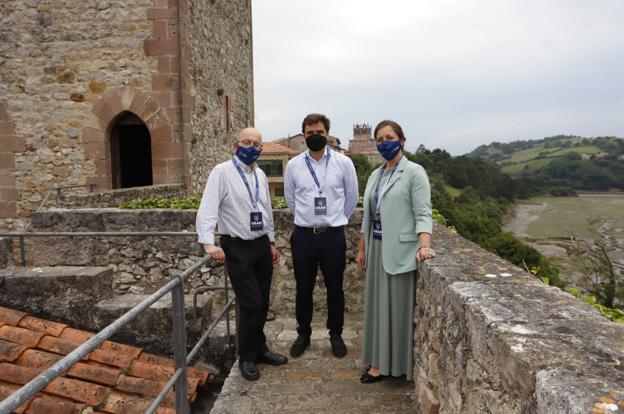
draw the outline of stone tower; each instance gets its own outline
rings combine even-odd
[[[355,124],[353,127],[353,137],[349,143],[349,154],[360,154],[366,156],[371,164],[375,165],[384,161],[377,151],[376,144],[372,136],[372,129],[370,124]]]
[[[11,228],[37,208],[46,191],[59,186],[95,183],[98,190],[171,183],[184,183],[189,192],[200,192],[212,167],[229,156],[232,137],[240,128],[253,124],[253,90],[251,0],[27,0],[3,0],[0,4],[0,228]]]

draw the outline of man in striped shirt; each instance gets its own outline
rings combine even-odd
[[[266,174],[254,164],[262,149],[262,140],[260,132],[253,128],[244,128],[233,145],[234,155],[232,159],[216,166],[209,175],[196,220],[196,228],[199,235],[199,243],[203,244],[205,252],[217,261],[224,261],[235,293],[240,312],[237,330],[239,351],[239,367],[243,377],[249,380],[257,380],[260,375],[256,363],[278,365],[287,364],[287,357],[272,352],[268,349],[263,331],[268,309],[273,266],[281,258],[274,244],[274,228],[270,194]],[[218,229],[221,247],[216,246],[214,234]]]

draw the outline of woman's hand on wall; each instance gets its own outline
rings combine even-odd
[[[435,250],[429,247],[422,247],[420,248],[419,248],[416,254],[416,258],[418,262],[422,262],[428,259],[436,258],[435,257],[436,255]]]

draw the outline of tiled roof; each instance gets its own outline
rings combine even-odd
[[[262,154],[285,154],[291,156],[299,155],[297,154],[299,153],[295,150],[280,144],[273,142],[264,142],[263,147]]]
[[[145,353],[143,349],[110,341],[106,341],[61,376],[53,381],[34,397],[17,409],[15,413],[52,413],[56,414],[89,412],[98,413],[143,413],[159,393],[175,370],[173,360]],[[63,324],[40,319],[12,309],[0,307],[0,402],[95,334],[78,330]],[[187,371],[189,400],[193,401],[197,395],[198,387],[206,382],[209,372],[189,367]],[[164,414],[175,414],[175,395],[172,390],[156,412]]]

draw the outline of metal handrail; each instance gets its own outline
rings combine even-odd
[[[227,271],[224,266],[224,290],[227,302],[216,319],[212,323],[194,347],[190,354],[186,354],[186,340],[183,280],[209,262],[212,258],[208,256],[198,261],[127,312],[63,358],[4,400],[0,402],[0,414],[8,414],[28,400],[86,355],[139,315],[170,291],[172,295],[172,317],[174,341],[174,355],[176,371],[157,398],[146,412],[153,413],[157,407],[174,385],[176,389],[176,414],[189,414],[189,407],[187,393],[187,384],[186,367],[206,341],[219,322],[235,302],[235,298],[228,299],[228,284]],[[227,318],[227,326],[229,335],[229,318]]]

